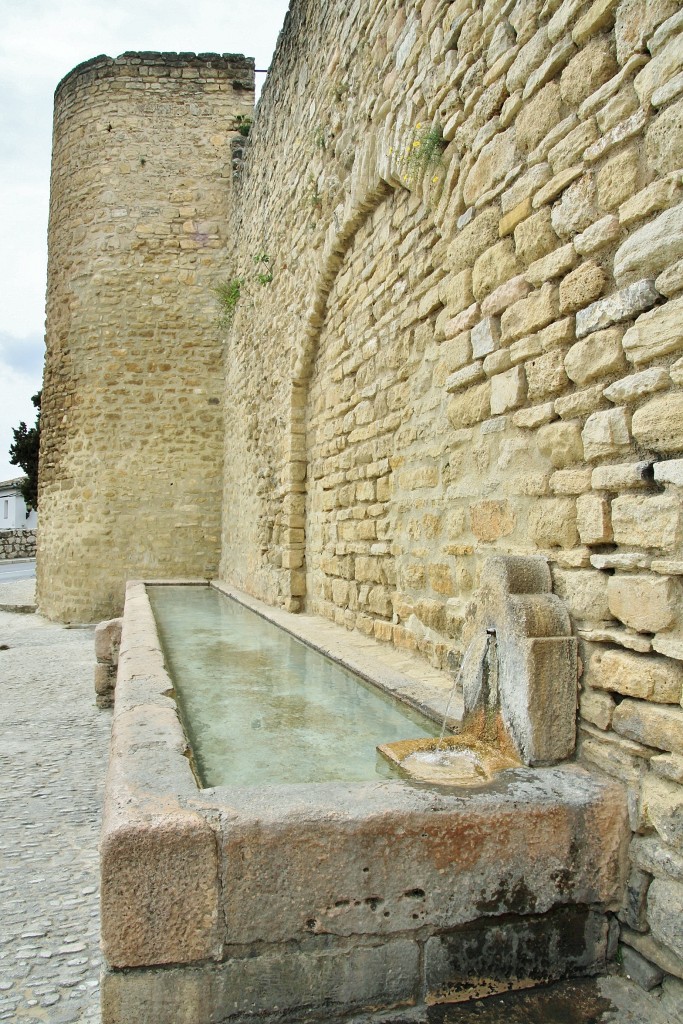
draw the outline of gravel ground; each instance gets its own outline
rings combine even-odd
[[[95,708],[93,684],[93,629],[66,629],[34,614],[0,611],[0,764],[2,783],[0,790],[0,1021],[43,1021],[52,1024],[94,1024],[99,1021],[99,978],[98,835],[110,729],[110,713]],[[0,605],[25,607],[33,602],[34,580],[0,584]]]

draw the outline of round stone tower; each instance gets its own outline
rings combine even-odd
[[[221,339],[213,288],[229,274],[230,240],[227,235],[232,189],[232,144],[239,115],[248,115],[253,107],[254,61],[232,54],[127,53],[115,59],[103,55],[75,68],[58,86],[55,99],[48,267],[46,358],[43,393],[37,591],[40,611],[62,621],[95,621],[121,612],[125,579],[214,576],[219,560],[223,436]]]

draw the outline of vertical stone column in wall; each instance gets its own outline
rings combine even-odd
[[[43,390],[38,595],[40,609],[53,619],[93,621],[119,612],[127,577],[213,576],[219,559],[222,461],[222,362],[213,288],[226,271],[227,227],[231,198],[231,143],[238,114],[248,114],[253,106],[253,61],[240,55],[128,53],[116,59],[101,56],[71,71],[56,91],[49,241],[46,371]]]

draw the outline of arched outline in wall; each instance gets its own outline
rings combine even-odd
[[[401,175],[401,142],[406,125],[389,117],[381,131],[366,133],[363,147],[355,160],[351,178],[351,189],[342,211],[334,216],[327,233],[322,254],[322,265],[317,278],[311,304],[305,319],[303,332],[292,354],[290,387],[289,430],[283,461],[282,484],[284,521],[287,537],[297,536],[293,510],[297,507],[297,497],[304,493],[308,461],[306,442],[306,412],[309,388],[313,373],[319,340],[325,320],[329,295],[355,235],[375,209],[397,188],[405,188]],[[291,611],[299,611],[306,592],[304,563],[305,559],[306,539],[305,534],[299,542],[288,542],[283,547],[283,568],[288,572],[285,586],[286,602]],[[440,204],[435,213],[435,228],[441,236],[440,225],[443,221],[444,205]],[[422,193],[423,185],[418,181],[415,190]]]

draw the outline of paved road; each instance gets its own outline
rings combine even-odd
[[[0,561],[0,583],[35,578],[35,559],[32,560]]]
[[[0,656],[0,1021],[42,1021],[48,1024],[96,1024],[99,1020],[99,984],[98,837],[111,714],[94,707],[92,630],[69,630],[36,616],[0,611],[0,645],[9,645]],[[24,600],[25,583],[0,585],[0,603],[15,589]]]

